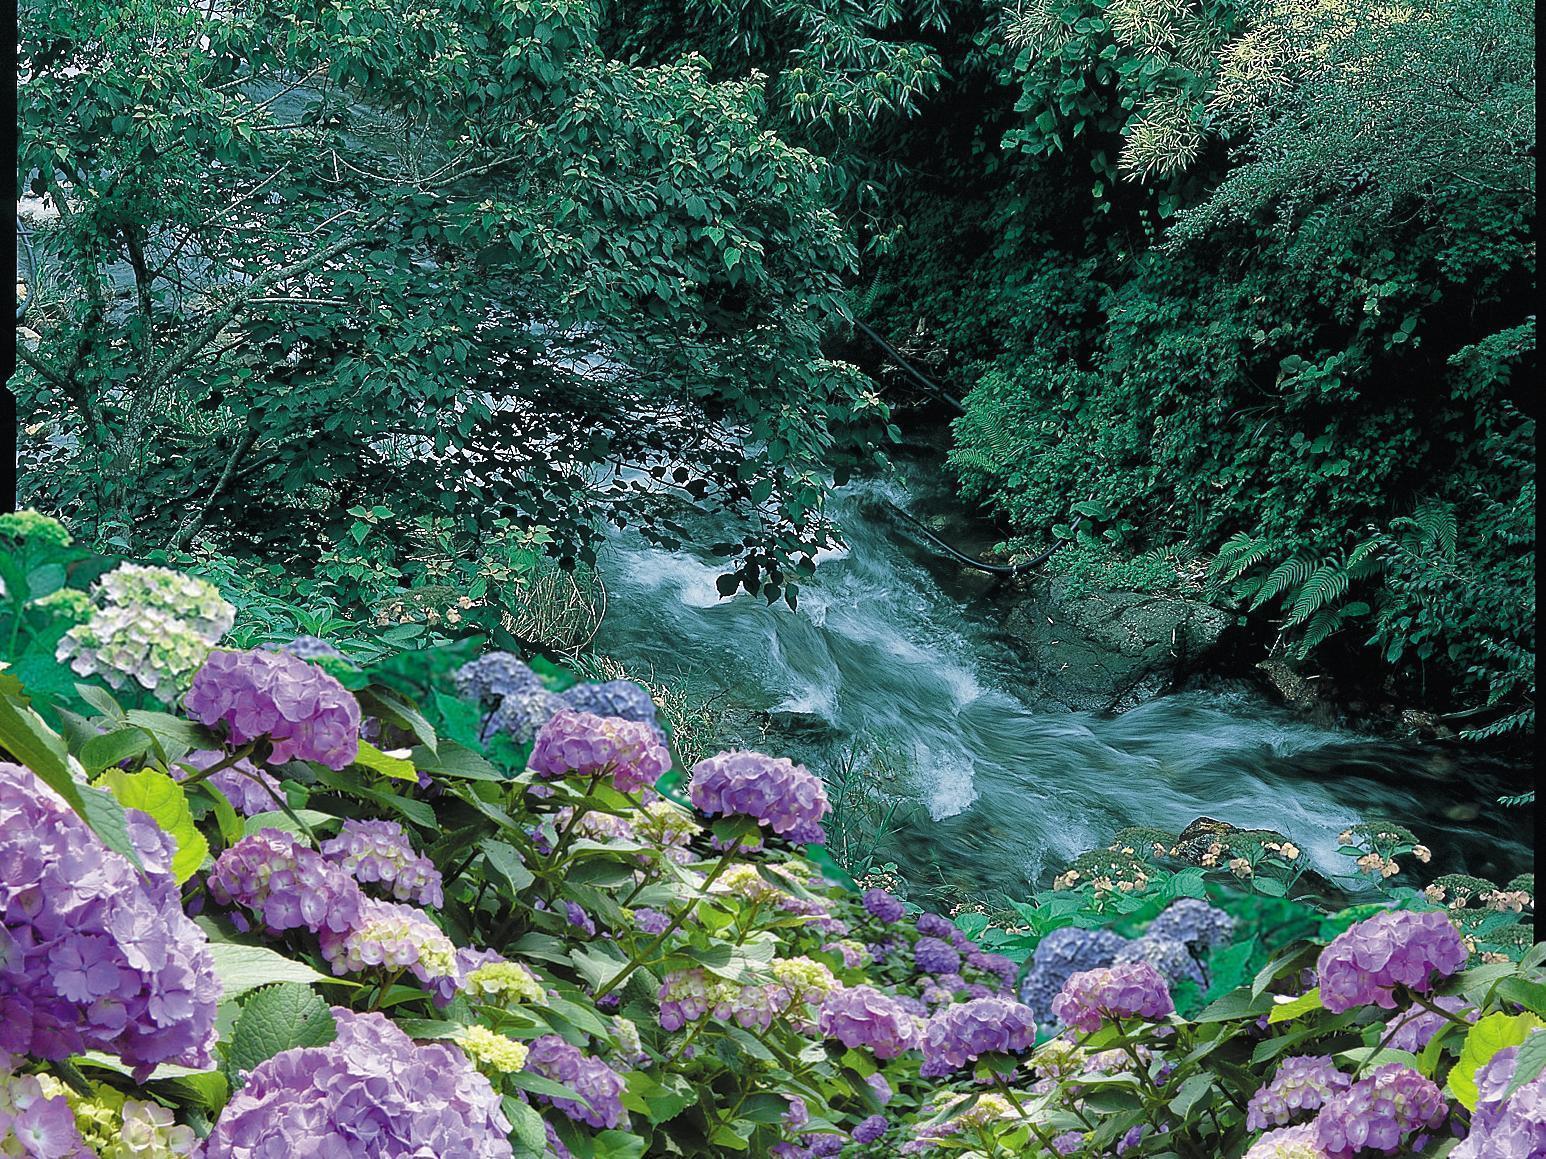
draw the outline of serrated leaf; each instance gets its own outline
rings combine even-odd
[[[502,1098],[502,1108],[512,1127],[512,1133],[521,1144],[540,1155],[546,1153],[546,1139],[542,1116],[531,1106],[522,1100],[507,1095]]]
[[[108,790],[127,809],[136,809],[150,816],[177,846],[171,865],[173,877],[181,885],[202,867],[209,854],[208,841],[195,825],[183,787],[166,774],[152,769],[129,773],[113,767],[98,777],[96,784]]]
[[[483,842],[481,848],[489,868],[508,889],[512,897],[517,896],[534,882],[534,876],[526,866],[519,851],[505,842],[491,839]]]
[[[222,986],[223,998],[233,998],[264,985],[281,982],[309,983],[323,981],[336,981],[302,963],[285,957],[265,947],[226,942],[210,942],[209,949],[214,959],[215,973]]]
[[[1184,1081],[1175,1097],[1170,1102],[1171,1109],[1184,1121],[1193,1108],[1217,1083],[1216,1076],[1204,1073],[1192,1076]]]
[[[165,713],[135,709],[124,713],[125,721],[147,732],[153,740],[161,757],[168,762],[178,761],[192,749],[216,747],[214,734],[200,726]]]
[[[79,749],[79,759],[90,776],[108,767],[145,753],[150,748],[151,738],[142,730],[133,726],[91,737]]]
[[[1470,1028],[1463,1043],[1460,1057],[1450,1072],[1446,1086],[1449,1092],[1469,1110],[1475,1112],[1479,1096],[1475,1080],[1477,1072],[1501,1050],[1523,1044],[1532,1030],[1546,1025],[1541,1018],[1532,1014],[1507,1015],[1496,1011],[1482,1018]]]
[[[233,1077],[249,1073],[264,1061],[290,1049],[325,1045],[336,1037],[336,1027],[327,1003],[307,986],[295,983],[282,983],[255,990],[245,1001],[232,1036],[229,1057],[229,1070]]]
[[[294,818],[282,811],[276,810],[258,813],[244,819],[243,824],[244,835],[250,836],[265,828],[275,828],[300,836],[306,836],[304,829],[296,822],[296,818],[314,830],[327,823],[340,821],[338,817],[315,810],[307,809],[293,810]]]

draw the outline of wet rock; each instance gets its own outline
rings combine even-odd
[[[1207,604],[1168,593],[1090,590],[1061,577],[1013,606],[1004,619],[1005,631],[1023,647],[1036,674],[1036,692],[1046,701],[1076,711],[1126,711],[1174,687],[1200,663],[1232,621],[1231,614]]]

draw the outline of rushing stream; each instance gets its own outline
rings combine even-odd
[[[1486,770],[1435,768],[1434,753],[1304,724],[1251,692],[1185,692],[1160,698],[1116,717],[1031,709],[1028,682],[1035,679],[998,625],[1003,608],[900,534],[881,499],[905,506],[918,499],[896,478],[857,482],[837,492],[833,509],[849,548],[820,556],[815,576],[801,585],[798,613],[742,594],[726,601],[715,588],[720,563],[706,553],[661,551],[626,535],[613,540],[602,563],[611,596],[595,649],[701,697],[714,697],[763,729],[745,740],[829,774],[856,745],[900,756],[881,791],[916,801],[883,851],[914,881],[1024,895],[1125,824],[1180,830],[1202,814],[1246,828],[1271,828],[1289,835],[1324,873],[1346,874],[1350,863],[1336,852],[1336,834],[1361,819],[1386,816],[1410,826],[1436,851],[1434,870],[1479,872],[1501,880],[1529,868],[1528,812],[1495,806]],[[704,527],[702,543],[725,537]],[[1475,813],[1465,824],[1445,815]]]

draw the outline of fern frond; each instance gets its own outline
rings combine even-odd
[[[1311,559],[1301,556],[1295,556],[1281,564],[1270,573],[1258,590],[1251,606],[1252,611],[1257,610],[1269,600],[1301,584],[1312,572],[1314,565]]]

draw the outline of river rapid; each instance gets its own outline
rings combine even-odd
[[[1482,760],[1310,725],[1242,686],[1168,694],[1117,716],[1033,709],[1035,676],[999,625],[1004,609],[981,585],[911,541],[886,513],[885,500],[906,508],[943,499],[940,481],[916,470],[853,482],[835,493],[831,509],[848,547],[819,555],[815,575],[801,585],[798,612],[743,594],[723,600],[714,585],[721,564],[705,550],[662,551],[627,533],[613,537],[600,562],[611,595],[594,650],[726,710],[728,740],[804,762],[829,777],[857,750],[871,791],[900,803],[879,861],[894,860],[916,886],[945,893],[1025,897],[1082,852],[1098,847],[1123,825],[1155,826],[1175,833],[1200,816],[1285,833],[1327,875],[1346,876],[1351,863],[1336,852],[1338,833],[1362,819],[1389,818],[1411,827],[1436,853],[1432,872],[1471,872],[1502,880],[1531,868],[1530,811],[1497,807],[1495,776]],[[700,545],[729,537],[711,523],[696,529]]]

